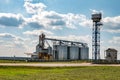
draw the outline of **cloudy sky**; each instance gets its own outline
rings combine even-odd
[[[107,1],[103,0],[0,0],[0,56],[27,56],[23,53],[26,52],[33,52],[35,51],[35,47],[38,42],[38,35],[42,33],[42,32],[46,34],[47,37],[61,39],[70,40],[89,43],[88,44],[88,45],[90,49],[90,59],[91,57],[91,45],[92,27],[91,14],[94,12],[100,12],[104,15],[102,21],[104,25],[101,28],[101,52],[102,58],[104,54],[104,50],[105,50],[110,47],[110,48],[114,48],[118,50],[118,53],[120,53],[120,13],[119,6],[120,0],[111,0]]]

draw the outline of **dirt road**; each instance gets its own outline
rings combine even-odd
[[[103,64],[105,65],[100,64],[96,64],[86,63],[0,63],[0,66],[28,66],[41,67],[67,67],[74,66],[72,67],[79,66],[120,66],[120,64],[108,64],[110,65],[106,64],[107,65]]]

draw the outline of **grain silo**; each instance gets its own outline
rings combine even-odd
[[[36,51],[31,55],[32,58],[37,59],[44,59],[46,60],[51,59],[51,55],[52,57],[52,59],[55,60],[80,60],[89,59],[89,49],[86,43],[72,41],[62,40],[58,39],[46,38],[44,34],[41,34],[39,37],[39,43],[36,47]],[[55,44],[49,45],[49,46],[45,48],[45,44],[46,46],[45,42],[47,42],[48,45],[49,43],[47,41],[49,40],[53,42],[54,40]]]

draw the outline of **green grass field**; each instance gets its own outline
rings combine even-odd
[[[120,67],[113,67],[107,66],[97,67],[91,66],[93,67],[85,67],[87,66],[83,67],[58,67],[54,68],[46,67],[10,67],[0,66],[0,80],[120,80]]]
[[[45,61],[47,62],[27,62],[24,60],[25,61],[13,60],[0,60],[0,63],[87,63],[92,61],[88,60],[81,60],[69,61],[57,61],[55,62],[56,61],[51,62],[47,61],[49,62]]]

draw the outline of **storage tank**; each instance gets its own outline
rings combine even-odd
[[[81,52],[80,50],[81,53],[80,56],[81,54],[81,59],[84,60],[89,59],[89,48],[87,47],[80,47]]]
[[[70,46],[70,58],[71,60],[75,60],[79,59],[79,47],[77,46]]]
[[[61,45],[55,45],[53,46],[54,48],[53,53],[54,59],[59,60],[70,60],[68,59],[73,60],[84,60],[89,59],[89,48],[87,47],[82,47],[84,46],[81,47],[77,46],[73,45],[75,46]]]
[[[62,60],[67,60],[67,46],[65,45],[54,45],[56,48],[55,52],[54,50],[54,55],[55,59]]]
[[[58,60],[58,56],[57,45],[53,45],[53,52],[52,50],[53,54],[51,55],[53,55],[53,59]]]

